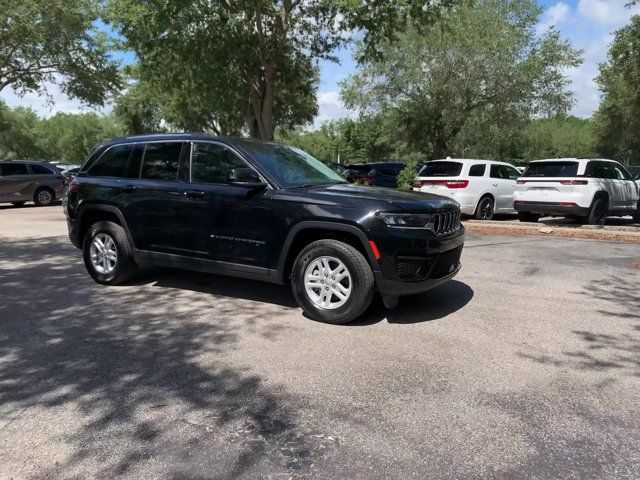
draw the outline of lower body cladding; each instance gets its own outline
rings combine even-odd
[[[514,209],[518,212],[523,212],[542,215],[571,216],[583,217],[589,215],[590,207],[583,207],[571,202],[545,202],[523,201],[514,201]]]
[[[386,240],[376,244],[381,252],[379,262],[379,269],[373,269],[377,288],[381,295],[385,304],[389,308],[395,307],[399,296],[409,295],[421,293],[431,289],[453,278],[459,271],[461,267],[460,259],[465,239],[464,227],[460,226],[457,230],[448,235],[438,236],[429,231],[418,229],[403,229],[399,228],[389,229]]]

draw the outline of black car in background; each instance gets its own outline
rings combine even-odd
[[[93,151],[71,184],[64,206],[71,242],[83,251],[85,267],[96,282],[111,285],[127,281],[141,263],[210,272],[291,285],[296,300],[309,317],[331,323],[345,323],[361,315],[369,305],[376,290],[389,308],[395,306],[399,296],[423,292],[448,280],[459,272],[464,233],[457,202],[435,195],[351,185],[331,169],[299,149],[283,145],[246,139],[227,139],[190,134],[126,137],[102,144]]]
[[[640,166],[630,166],[626,168],[628,169],[628,170],[633,176],[636,181],[640,181]]]

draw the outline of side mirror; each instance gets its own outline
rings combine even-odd
[[[228,184],[253,189],[263,189],[267,187],[267,185],[259,176],[256,172],[249,168],[238,168],[232,170],[229,176]]]

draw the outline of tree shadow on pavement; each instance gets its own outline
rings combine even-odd
[[[4,411],[64,408],[65,441],[74,451],[62,464],[40,472],[43,477],[64,478],[110,478],[116,476],[140,477],[138,469],[145,465],[145,477],[180,478],[203,475],[230,478],[247,475],[261,461],[290,476],[308,474],[315,457],[322,454],[326,441],[299,426],[293,400],[281,390],[268,387],[261,378],[225,361],[225,356],[247,332],[247,325],[261,325],[256,331],[266,341],[290,328],[279,323],[272,303],[257,303],[266,299],[279,305],[292,305],[286,294],[269,285],[262,295],[254,293],[239,301],[244,287],[233,279],[220,289],[198,281],[205,277],[159,278],[155,284],[107,288],[93,283],[81,264],[80,255],[65,239],[47,239],[1,242],[0,249],[0,408]],[[202,457],[188,462],[188,452],[202,453]]]
[[[522,353],[520,355],[540,363],[554,365],[560,367],[571,367],[578,370],[613,371],[619,371],[632,376],[640,376],[640,296],[637,289],[640,284],[640,275],[630,271],[627,277],[613,276],[599,280],[592,281],[585,285],[580,294],[606,303],[607,308],[597,309],[598,313],[602,315],[602,323],[606,328],[607,322],[617,322],[624,321],[629,322],[629,331],[625,333],[613,334],[583,330],[575,330],[571,332],[582,341],[582,349],[563,352],[564,356],[559,358],[545,355]]]

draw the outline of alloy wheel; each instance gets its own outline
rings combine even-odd
[[[104,233],[100,233],[93,238],[90,249],[90,256],[93,267],[99,274],[109,274],[115,269],[117,262],[117,250],[115,242],[112,237]]]
[[[317,306],[324,309],[335,309],[344,305],[348,300],[351,295],[353,286],[351,276],[349,271],[342,261],[334,257],[326,256],[322,256],[313,260],[307,267],[305,271],[304,278],[305,291],[310,300]]]

